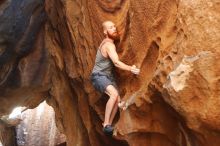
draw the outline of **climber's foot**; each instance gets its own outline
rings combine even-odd
[[[104,135],[111,136],[113,135],[113,132],[114,128],[110,125],[107,125],[103,127],[103,132],[106,134]]]
[[[118,103],[118,107],[124,110],[126,110],[128,105],[127,102],[123,101],[121,101]]]
[[[118,107],[122,109],[124,107],[125,103],[125,101],[119,101],[118,103]]]

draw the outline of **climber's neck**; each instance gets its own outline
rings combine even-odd
[[[104,40],[109,42],[114,43],[114,40],[108,37],[107,36]]]

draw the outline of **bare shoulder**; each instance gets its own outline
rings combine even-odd
[[[115,44],[114,44],[110,42],[106,42],[104,48],[106,48],[106,50],[110,50],[114,49],[115,50],[116,48]]]

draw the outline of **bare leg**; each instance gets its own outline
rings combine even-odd
[[[114,106],[117,105],[118,93],[114,86],[110,85],[108,86],[107,86],[106,90],[106,94],[110,95],[109,96],[109,99],[106,105],[105,114],[105,119],[103,125],[104,127],[109,124],[111,124],[110,121],[110,119],[113,119],[115,115],[116,111],[115,113],[113,112],[112,118],[111,116]]]
[[[118,99],[114,106],[112,112],[110,116],[110,121],[109,121],[111,125],[113,121],[116,114],[118,110]]]

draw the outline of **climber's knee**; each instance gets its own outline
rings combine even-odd
[[[117,89],[112,85],[108,85],[106,89],[105,93],[109,95],[109,97],[116,101],[118,101],[119,97],[119,95]]]

